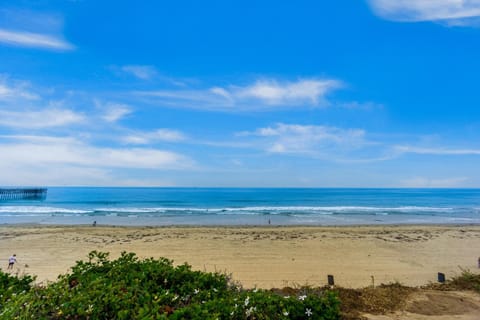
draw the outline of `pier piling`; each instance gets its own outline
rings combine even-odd
[[[17,200],[45,200],[47,193],[47,188],[0,188],[0,201]]]

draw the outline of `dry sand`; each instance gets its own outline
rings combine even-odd
[[[166,257],[174,260],[176,264],[187,262],[196,270],[225,271],[246,287],[256,287],[264,288],[306,285],[326,285],[328,274],[334,275],[336,284],[346,287],[365,287],[372,284],[372,276],[376,284],[398,281],[404,285],[417,286],[436,281],[438,272],[446,273],[447,278],[461,273],[461,268],[478,271],[477,261],[480,255],[480,226],[372,226],[350,227],[161,227],[155,228],[83,226],[58,227],[50,226],[2,226],[0,230],[0,256],[3,260],[1,267],[5,272],[8,258],[12,253],[17,253],[16,271],[37,275],[37,281],[54,280],[59,274],[66,273],[77,260],[85,259],[91,250],[109,251],[114,258],[123,251],[134,252],[140,257]]]

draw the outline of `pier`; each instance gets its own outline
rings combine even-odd
[[[45,200],[47,195],[47,188],[0,188],[0,201],[17,200]]]

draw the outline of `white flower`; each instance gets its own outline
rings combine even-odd
[[[246,310],[245,314],[247,315],[245,316],[249,316],[253,313],[254,309],[255,308],[251,307],[250,308]]]
[[[235,309],[238,308],[238,304],[235,304],[234,307]]]
[[[311,310],[312,309],[306,308],[305,314],[309,317],[313,314]]]
[[[284,311],[283,314],[284,316],[288,316],[289,314],[289,312],[288,311]]]
[[[230,314],[232,317],[234,315],[234,311],[233,310]]]
[[[252,290],[254,293],[258,292],[258,289],[256,288]]]
[[[194,289],[194,294],[198,294],[200,291],[199,289]]]
[[[249,302],[249,298],[248,295],[244,302],[244,305],[247,306],[248,306]]]
[[[307,296],[306,295],[302,295],[298,297],[299,300],[304,301],[305,300]]]
[[[215,288],[213,288],[214,293],[215,292],[217,292],[219,291]]]
[[[288,295],[283,297],[286,299],[289,299],[291,297]]]

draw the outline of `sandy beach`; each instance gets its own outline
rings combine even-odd
[[[372,285],[372,280],[377,284],[397,281],[405,285],[416,286],[436,281],[438,272],[443,272],[448,277],[460,274],[462,269],[478,270],[477,262],[480,255],[480,226],[366,226],[344,227],[160,227],[156,228],[71,226],[67,227],[49,226],[1,226],[0,231],[0,253],[2,270],[6,270],[8,257],[13,253],[17,254],[18,260],[15,271],[36,275],[38,282],[53,280],[60,274],[68,272],[75,261],[87,258],[87,253],[93,250],[109,251],[114,258],[123,251],[134,252],[140,257],[166,257],[178,264],[186,262],[198,270],[223,271],[231,275],[244,286],[264,288],[309,285],[325,285],[329,274],[334,275],[335,283],[341,286],[358,288]]]

